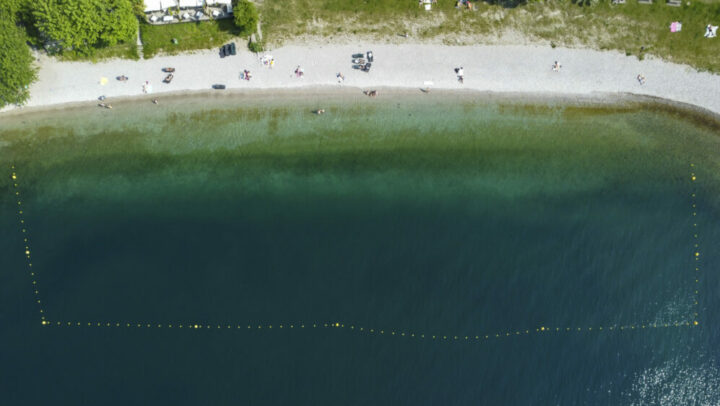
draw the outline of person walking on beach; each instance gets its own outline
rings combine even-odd
[[[458,67],[460,68],[455,68],[455,70],[458,80],[461,84],[464,83],[464,71],[463,67]]]
[[[304,73],[304,70],[298,65],[295,70],[294,72],[297,78],[298,77],[303,77]]]
[[[336,76],[337,78],[339,83],[340,83],[344,82],[345,78],[343,74],[340,71],[339,74],[338,72]]]
[[[642,74],[638,74],[637,77],[637,79],[640,85],[644,85],[645,83],[645,78]]]
[[[558,72],[559,72],[560,68],[561,68],[561,64],[557,61],[555,61],[552,67],[552,70]]]

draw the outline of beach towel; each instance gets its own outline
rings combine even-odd
[[[713,38],[717,36],[717,32],[718,26],[714,26],[708,25],[706,29],[706,32],[704,36],[707,38]]]
[[[682,27],[682,24],[679,22],[672,22],[670,26],[670,31],[673,32],[677,32],[681,31]]]

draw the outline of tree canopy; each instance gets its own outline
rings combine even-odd
[[[33,58],[26,43],[27,38],[25,32],[15,24],[14,19],[5,12],[0,12],[0,108],[10,104],[23,104],[29,97],[28,87],[36,79],[36,73],[32,66]]]
[[[46,42],[57,46],[60,52],[70,50],[82,54],[92,54],[95,48],[108,45],[114,45],[119,42],[132,40],[138,26],[133,9],[133,3],[129,0],[36,0],[32,5],[32,12],[37,30]]]
[[[259,18],[258,12],[254,4],[248,0],[233,0],[233,11],[235,24],[240,30],[240,35],[246,35],[254,33],[256,31]]]

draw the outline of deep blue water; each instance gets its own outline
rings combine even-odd
[[[426,105],[388,102],[392,110],[338,102],[325,122],[307,116],[304,107],[266,107],[268,111],[207,111],[208,107],[180,105],[200,117],[242,115],[241,123],[209,130],[202,120],[156,111],[151,125],[121,112],[110,127],[46,117],[44,123],[8,125],[4,136],[0,256],[0,387],[5,404],[177,404],[200,405],[233,404],[559,404],[563,405],[720,404],[720,366],[718,358],[718,236],[716,135],[712,130],[653,112],[555,109],[537,111],[468,104],[460,111],[440,100]],[[32,268],[23,253],[27,235]]]

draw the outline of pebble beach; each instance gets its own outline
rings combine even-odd
[[[327,45],[323,46],[291,45],[258,54],[239,49],[237,55],[221,58],[217,49],[136,61],[115,59],[97,63],[83,62],[63,62],[44,56],[38,56],[39,78],[31,87],[31,98],[25,107],[55,106],[69,103],[94,102],[102,95],[111,103],[113,98],[144,95],[144,84],[148,82],[155,97],[161,98],[163,94],[211,90],[213,85],[222,84],[228,89],[283,89],[324,86],[355,88],[359,91],[378,88],[461,90],[465,89],[503,93],[537,93],[575,96],[638,95],[655,97],[690,104],[720,115],[720,76],[698,71],[690,67],[649,57],[643,60],[617,52],[531,46],[450,46],[423,44],[394,45],[360,43],[356,45]],[[369,51],[374,52],[374,61],[369,72],[353,69],[352,54]],[[175,67],[174,79],[169,83],[163,83],[165,67]],[[463,67],[464,82],[458,80],[455,69]],[[299,65],[305,74],[300,78],[293,73]],[[263,57],[274,59],[273,67],[263,63]],[[241,75],[247,69],[251,74],[251,80],[244,80]],[[128,81],[117,81],[116,76],[128,76]],[[561,65],[560,69],[552,69],[556,61]],[[641,85],[638,74],[646,79]],[[343,73],[344,80],[338,79],[338,73]]]

